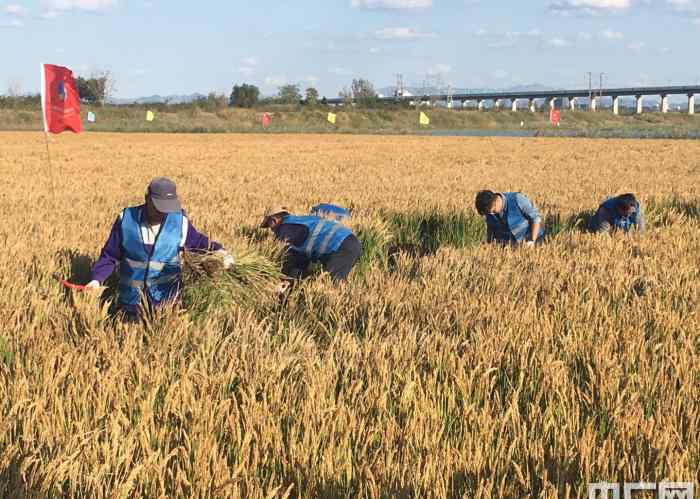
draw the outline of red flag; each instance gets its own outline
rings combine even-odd
[[[68,68],[45,64],[42,67],[42,107],[45,132],[57,134],[69,129],[76,133],[82,132],[82,125],[80,117],[80,99],[72,72]]]
[[[264,113],[262,117],[262,124],[263,128],[267,128],[269,127],[271,122],[271,118],[269,114],[268,113]]]

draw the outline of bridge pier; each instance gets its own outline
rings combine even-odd
[[[688,97],[688,114],[690,115],[694,115],[695,113],[695,95],[693,94],[689,94]]]
[[[512,99],[511,104],[511,111],[513,112],[517,112],[518,110],[518,99]]]
[[[598,97],[595,97],[595,96],[591,98],[589,103],[590,107],[590,109],[592,112],[596,112],[598,107]]]
[[[498,98],[500,99],[495,99],[494,105],[494,109],[496,110],[500,110],[502,106],[502,99]]]
[[[576,111],[576,104],[577,98],[575,97],[569,97],[569,103],[571,112],[572,111]]]
[[[619,115],[619,96],[613,96],[612,98],[612,102],[613,114],[615,115]]]
[[[550,110],[554,110],[556,105],[556,102],[557,98],[555,97],[553,97],[549,99],[549,106]]]
[[[528,107],[531,113],[535,113],[536,111],[536,106],[535,99],[529,99],[528,102]]]
[[[478,111],[484,111],[485,107],[485,103],[483,99],[477,99],[477,107]]]
[[[637,95],[636,97],[635,95],[636,101],[636,114],[642,114],[643,112],[643,96],[641,95]]]
[[[661,96],[661,100],[660,111],[663,113],[668,113],[669,111],[669,102],[668,95],[662,94]]]

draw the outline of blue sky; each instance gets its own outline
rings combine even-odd
[[[378,88],[393,84],[396,73],[402,73],[407,85],[420,85],[427,77],[462,87],[500,87],[536,83],[556,87],[584,87],[586,72],[605,72],[605,86],[697,83],[700,79],[695,49],[700,39],[700,0],[304,0],[296,1],[150,0],[0,0],[0,45],[1,49],[0,94],[11,89],[31,92],[38,91],[40,62],[66,65],[82,76],[98,70],[111,70],[116,76],[118,98],[216,91],[229,93],[234,82],[249,82],[260,86],[264,94],[273,94],[283,82],[317,87],[322,95],[334,96],[355,77],[366,77]]]

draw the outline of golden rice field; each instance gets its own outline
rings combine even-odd
[[[63,135],[52,139],[54,197],[42,134],[0,133],[0,155],[0,498],[277,497],[586,497],[589,481],[698,481],[700,469],[700,142],[285,135]],[[255,228],[266,205],[284,203],[300,213],[319,201],[351,205],[366,248],[365,259],[346,286],[335,287],[323,276],[295,289],[286,304],[265,300],[168,313],[144,328],[115,323],[99,298],[64,291],[52,276],[56,272],[84,283],[119,210],[142,200],[147,181],[157,175],[173,176],[193,224],[229,247],[269,253],[274,244]],[[477,244],[482,231],[471,206],[477,189],[522,190],[547,215],[554,237],[534,251],[502,249]],[[647,209],[649,230],[643,237],[595,237],[581,230],[582,220],[606,195],[630,191],[638,193]]]

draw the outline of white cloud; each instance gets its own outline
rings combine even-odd
[[[561,48],[566,47],[570,44],[564,39],[559,37],[553,37],[546,41],[546,44],[551,47],[557,48]]]
[[[491,76],[496,79],[503,79],[508,78],[509,74],[506,70],[498,69],[500,70],[496,70],[491,73]]]
[[[335,75],[344,76],[351,75],[352,71],[347,68],[339,67],[332,67],[334,68],[329,68],[328,72]]]
[[[632,5],[632,0],[557,0],[549,4],[549,9],[555,13],[565,15],[575,14],[582,15],[603,15],[616,12],[626,12]]]
[[[616,41],[623,40],[624,38],[624,34],[618,31],[606,30],[602,32],[601,31],[600,35],[603,39],[607,40]]]
[[[248,56],[250,57],[245,57],[241,59],[241,64],[233,72],[239,73],[245,76],[250,76],[255,73],[258,62],[256,58],[252,56]]]
[[[24,22],[18,19],[10,19],[8,20],[0,20],[0,28],[23,28],[24,26]]]
[[[369,49],[369,53],[372,54],[377,54],[381,52],[381,48],[377,47],[372,47]]]
[[[448,64],[440,63],[436,64],[428,69],[427,74],[430,76],[435,76],[445,74],[452,72],[452,66]]]
[[[627,45],[627,48],[634,51],[638,51],[643,49],[645,45],[644,43],[639,41],[634,41],[636,42],[632,42]]]
[[[4,6],[1,10],[9,14],[20,15],[24,13],[25,11],[24,7],[20,5],[16,4],[8,4]]]
[[[64,11],[77,10],[96,12],[105,11],[117,6],[117,0],[43,0],[42,4],[44,11],[46,14]]]
[[[372,9],[385,9],[404,10],[427,9],[432,7],[432,0],[352,0],[351,4],[353,8]]]
[[[284,76],[269,76],[264,79],[264,84],[269,87],[279,87],[284,85],[287,84],[287,78]]]
[[[505,48],[514,47],[522,43],[527,40],[542,40],[544,35],[541,31],[534,29],[525,32],[513,31],[499,33],[495,32],[491,32],[481,29],[476,32],[476,36],[484,38],[487,40],[487,47],[492,48]]]
[[[682,13],[696,13],[700,10],[698,7],[696,0],[665,0],[665,4],[673,10]]]
[[[301,81],[309,85],[313,86],[317,84],[320,80],[318,76],[312,75],[308,75]]]
[[[387,27],[375,32],[376,38],[384,40],[414,40],[434,37],[434,34],[420,32],[413,28],[405,27]]]

